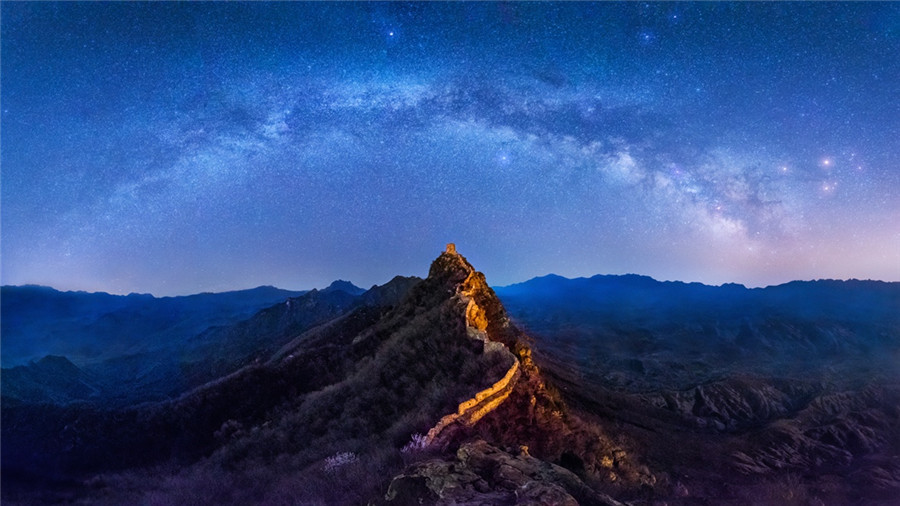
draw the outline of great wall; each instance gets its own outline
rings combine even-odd
[[[513,363],[504,376],[490,387],[475,394],[475,396],[459,404],[456,412],[445,416],[427,433],[425,441],[426,445],[431,445],[444,429],[455,423],[460,423],[466,426],[472,426],[479,420],[502,404],[509,396],[521,375],[520,360],[513,355],[514,359]],[[485,341],[485,349],[507,348],[501,343],[489,341],[486,331],[487,327],[487,320],[485,312],[474,300],[471,288],[464,289],[472,286],[474,270],[461,286],[465,288],[459,292],[459,297],[467,303],[465,313],[467,330],[470,337]],[[446,253],[456,255],[455,247],[452,243],[447,245]]]

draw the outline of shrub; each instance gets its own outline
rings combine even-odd
[[[411,436],[411,440],[405,445],[400,449],[401,453],[409,453],[415,451],[423,450],[427,444],[427,439],[426,435],[416,433]]]
[[[324,467],[326,471],[332,471],[343,466],[357,462],[358,458],[356,454],[352,452],[340,452],[325,459]]]

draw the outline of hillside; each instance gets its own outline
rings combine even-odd
[[[266,310],[224,332],[228,335],[272,337],[262,347],[255,343],[258,360],[170,401],[104,410],[80,403],[63,406],[4,401],[3,430],[4,501],[47,499],[28,484],[39,483],[41,491],[90,478],[96,472],[134,472],[142,484],[136,494],[150,493],[160,482],[138,469],[168,462],[182,463],[170,479],[179,480],[189,473],[233,474],[237,484],[260,465],[286,467],[270,476],[268,494],[284,493],[276,481],[320,463],[328,456],[351,450],[369,464],[399,469],[401,447],[417,432],[425,432],[445,412],[502,378],[515,358],[508,352],[469,336],[456,292],[456,270],[434,268],[426,281],[402,277],[355,297],[345,293],[346,301],[327,321],[298,332],[291,322],[320,302],[314,292]],[[110,486],[102,491],[116,497],[111,502],[129,501],[120,487]],[[232,489],[227,493],[242,494],[255,490]],[[76,487],[75,494],[94,494]],[[324,297],[337,292],[322,291]],[[229,502],[243,502],[233,496]]]
[[[275,304],[244,320],[197,334],[194,353],[214,358],[188,376],[198,383],[169,399],[132,404],[72,402],[71,398],[90,394],[92,375],[63,357],[52,357],[3,373],[73,378],[47,384],[67,400],[49,396],[35,403],[32,390],[4,397],[2,416],[3,504],[85,503],[96,504],[585,504],[589,505],[890,504],[900,489],[900,443],[895,429],[900,423],[897,353],[897,284],[858,282],[795,283],[763,290],[656,282],[644,277],[602,277],[578,280],[550,277],[496,290],[452,245],[433,261],[425,279],[399,277],[359,294],[341,283]]]
[[[900,442],[897,437],[900,412],[900,284],[869,281],[824,281],[802,282],[751,290],[738,285],[712,286],[657,281],[640,276],[602,276],[574,279],[549,276],[496,290],[513,317],[537,340],[548,377],[576,410],[618,425],[620,434],[633,440],[650,466],[666,470],[681,505],[714,498],[717,504],[773,503],[782,504],[890,504],[900,491]]]
[[[305,293],[263,286],[248,290],[219,293],[205,293],[188,296],[158,298],[148,294],[112,295],[106,293],[64,292],[41,286],[3,286],[0,290],[0,310],[4,316],[0,325],[3,336],[2,347],[2,366],[6,368],[26,364],[47,355],[65,356],[79,365],[92,364],[112,357],[155,350],[167,344],[188,338],[210,327],[232,324],[249,317],[261,309]]]
[[[369,292],[344,281],[337,281],[327,288],[298,294],[268,287],[244,291],[158,299],[150,296],[127,297],[55,291],[51,289],[27,287],[7,287],[6,307],[10,312],[10,348],[15,348],[22,340],[35,349],[46,349],[48,353],[98,348],[89,360],[81,351],[64,358],[75,366],[66,370],[51,371],[41,365],[42,359],[4,370],[3,397],[31,402],[47,401],[57,403],[84,401],[105,405],[123,405],[174,398],[190,389],[225,375],[261,357],[266,357],[290,339],[310,328],[330,320],[356,306],[375,303],[375,291],[363,298]],[[85,386],[74,390],[65,385],[71,381]],[[27,326],[17,322],[28,320]]]

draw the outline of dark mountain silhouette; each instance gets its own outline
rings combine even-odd
[[[272,305],[241,321],[196,333],[185,353],[176,397],[138,404],[71,401],[89,396],[96,374],[57,356],[3,372],[2,455],[4,504],[76,502],[96,504],[782,504],[891,504],[900,489],[897,368],[897,283],[812,281],[762,289],[661,282],[637,276],[569,280],[551,276],[496,290],[450,245],[432,264],[426,279],[398,277],[363,293],[345,281]],[[157,357],[133,355],[138,371],[152,366]],[[7,376],[20,385],[8,395]],[[37,396],[43,384],[54,395]]]
[[[569,280],[555,275],[495,289],[516,321],[540,342],[548,380],[559,386],[570,406],[618,422],[620,432],[642,447],[641,453],[652,468],[665,469],[685,505],[704,498],[720,504],[892,504],[900,491],[900,441],[897,437],[900,412],[900,284],[871,281],[811,281],[754,289],[729,284],[721,287],[655,281],[641,276],[599,276]],[[725,474],[730,482],[715,484]]]
[[[360,295],[367,291],[362,288],[355,286],[351,282],[343,280],[337,280],[332,282],[329,286],[322,290],[323,292],[338,291],[342,291],[351,295]]]
[[[303,331],[328,321],[356,306],[388,304],[399,297],[407,280],[399,277],[387,285],[364,291],[347,282],[337,281],[323,291],[315,290],[288,298],[249,317],[227,325],[209,327],[191,335],[155,336],[155,344],[80,366],[78,378],[51,374],[40,365],[43,360],[4,371],[3,398],[61,403],[85,400],[106,405],[121,405],[175,397],[188,390],[228,374],[252,361],[264,359]],[[215,305],[217,315],[245,307],[252,307],[273,297],[292,293],[266,287],[249,291],[199,295],[167,300],[143,297],[143,303],[157,306],[142,313],[145,319],[108,325],[109,335],[104,344],[115,347],[118,339],[146,320],[157,321],[167,317],[174,327],[187,331],[185,321],[202,321],[184,307],[198,307],[201,312]],[[49,300],[32,306],[52,308],[56,298],[69,298],[77,303],[71,312],[62,312],[66,317],[77,318],[79,308],[89,314],[103,314],[102,304],[110,301],[118,313],[123,313],[121,298],[104,294],[69,294],[59,297],[60,292],[48,290]],[[65,385],[70,381],[76,381],[85,388],[73,389]],[[238,316],[220,317],[234,321]],[[240,303],[241,296],[247,296],[249,300]],[[103,317],[108,319],[111,313],[105,313]],[[58,320],[47,325],[59,325]]]
[[[248,290],[219,293],[205,293],[188,296],[158,298],[145,294],[121,296],[104,293],[62,292],[47,287],[31,286],[3,286],[0,290],[0,310],[3,316],[0,326],[2,333],[2,367],[22,365],[47,355],[65,356],[79,365],[94,363],[116,356],[151,351],[188,338],[212,326],[235,323],[251,316],[259,310],[303,293],[263,286]]]
[[[606,376],[609,384],[629,382],[628,388],[680,387],[714,378],[717,366],[729,371],[738,364],[743,371],[764,374],[816,374],[824,361],[835,367],[876,367],[888,373],[897,371],[892,353],[898,348],[897,332],[900,327],[900,284],[875,281],[825,281],[795,282],[766,288],[748,289],[739,285],[709,286],[696,283],[659,282],[647,277],[628,275],[572,279],[550,276],[495,289],[508,309],[532,333],[540,336],[548,353],[561,356],[597,376]]]
[[[85,401],[119,405],[172,397],[232,371],[242,365],[281,346],[277,338],[294,334],[335,317],[351,306],[368,302],[355,299],[365,291],[345,281],[337,281],[323,291],[291,292],[265,286],[243,291],[164,298],[145,295],[116,296],[103,293],[61,292],[45,287],[3,287],[4,349],[44,348],[51,352],[96,348],[96,353],[74,353],[82,362],[75,377],[42,367],[42,360],[4,369],[3,396],[7,399],[14,398],[58,403]],[[277,302],[284,302],[254,316],[253,312]],[[71,388],[72,381],[82,388]]]

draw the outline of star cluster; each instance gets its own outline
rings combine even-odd
[[[412,3],[2,3],[2,30],[2,281],[9,284],[38,283],[69,289],[176,294],[273,284],[287,288],[311,288],[341,277],[367,286],[400,274],[424,274],[423,267],[450,240],[498,285],[552,272],[568,276],[635,272],[663,279],[759,285],[814,278],[900,279],[900,6],[896,4],[733,3]]]

